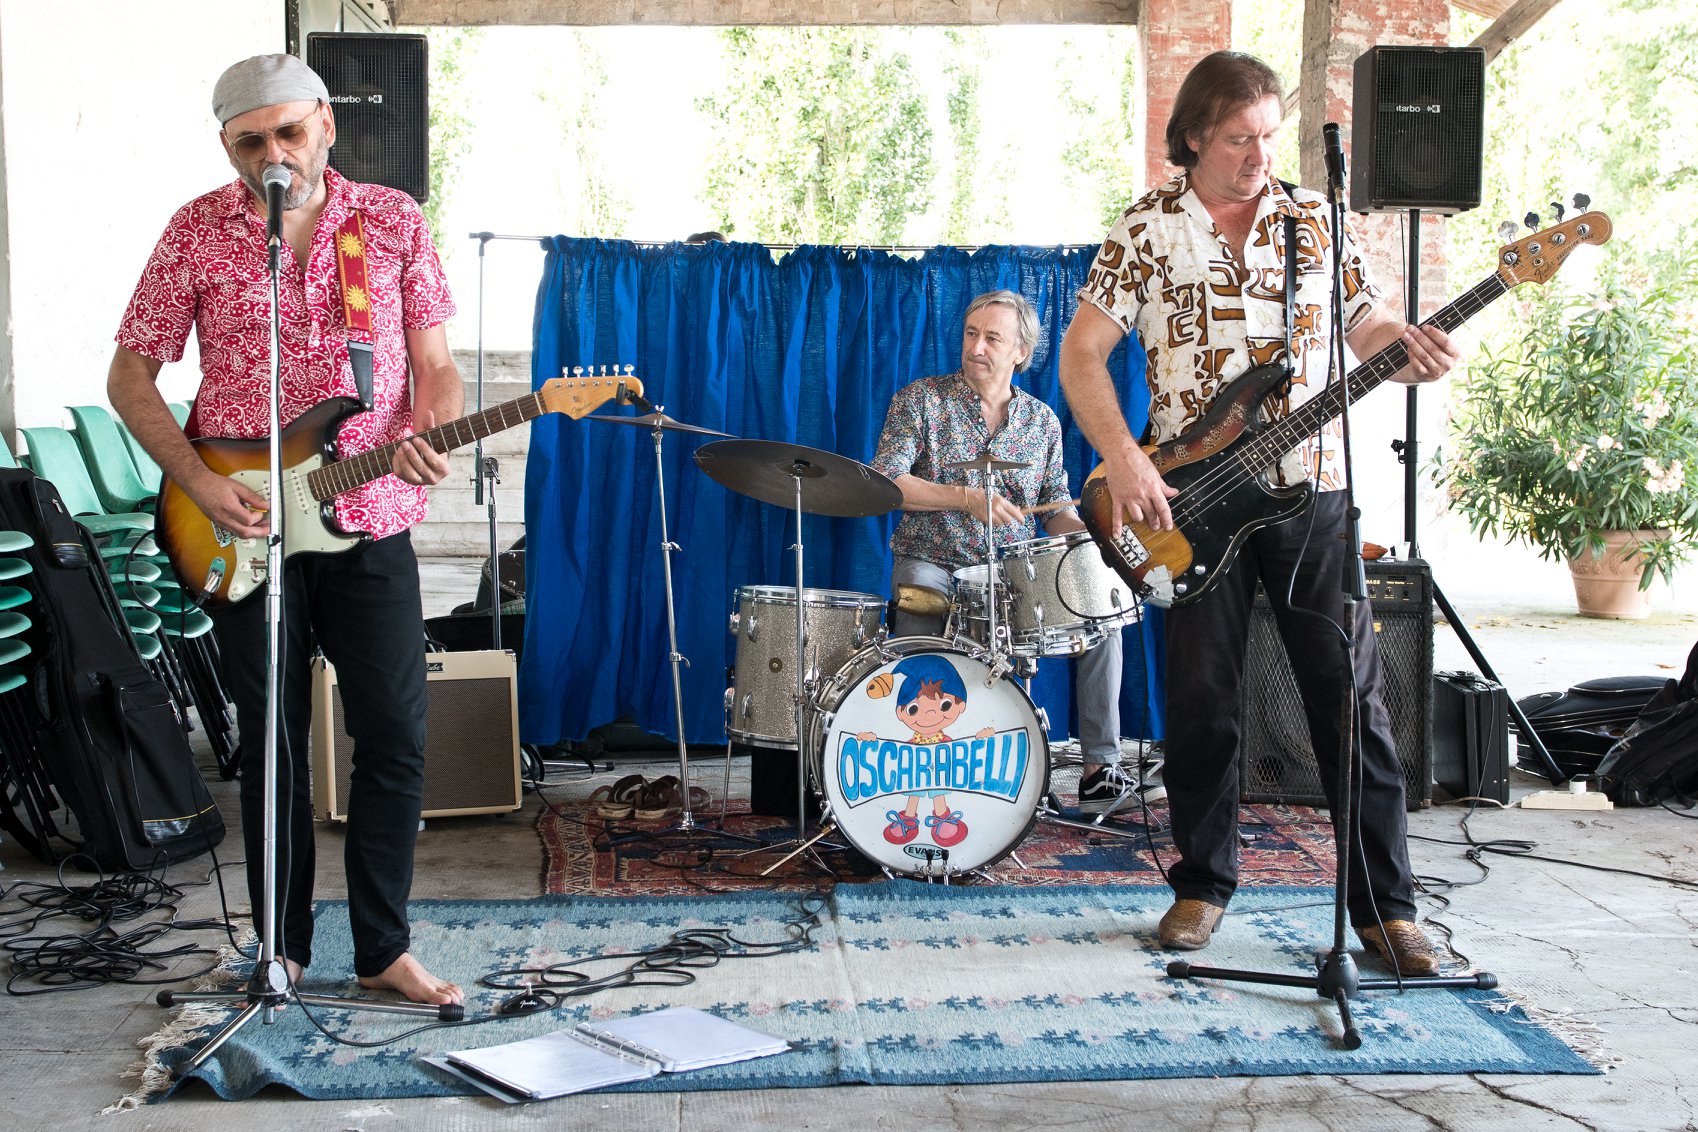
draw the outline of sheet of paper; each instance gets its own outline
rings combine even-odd
[[[598,1024],[581,1023],[578,1030],[604,1041],[613,1040],[625,1049],[657,1059],[667,1072],[680,1072],[788,1052],[788,1042],[693,1007],[674,1007]]]

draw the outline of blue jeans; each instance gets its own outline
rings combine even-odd
[[[335,667],[347,734],[353,739],[345,863],[357,976],[378,975],[410,948],[407,908],[422,801],[426,704],[424,632],[417,562],[406,531],[338,556],[301,555],[286,563],[282,723],[278,760],[276,911],[278,955],[308,966],[311,960],[314,827],[309,773],[311,688],[310,665],[314,640]],[[260,592],[214,619],[239,730],[240,794],[249,889],[257,927],[263,905],[263,783],[266,705],[266,594]]]
[[[1074,693],[1078,711],[1082,760],[1090,767],[1120,762],[1120,723],[1119,700],[1122,677],[1122,642],[1118,628],[1075,660]],[[953,574],[942,566],[922,559],[897,556],[893,561],[892,591],[899,582],[924,586],[948,595],[953,589]],[[940,635],[944,630],[945,617],[924,617],[896,609],[891,623],[893,636]]]

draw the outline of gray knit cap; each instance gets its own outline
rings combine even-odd
[[[328,102],[329,94],[324,82],[301,58],[288,54],[256,55],[231,65],[221,76],[215,85],[212,102],[214,114],[221,125],[254,109],[289,102],[315,100]]]

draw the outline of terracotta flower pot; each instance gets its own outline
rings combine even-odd
[[[1667,530],[1604,531],[1605,549],[1601,555],[1585,554],[1569,560],[1569,568],[1574,586],[1579,613],[1583,616],[1614,619],[1644,619],[1651,611],[1650,591],[1638,588],[1642,567],[1636,549],[1642,543],[1669,537]]]

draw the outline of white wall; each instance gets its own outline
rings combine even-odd
[[[74,5],[25,0],[0,0],[0,119],[4,185],[0,203],[0,269],[4,274],[6,351],[0,352],[0,426],[60,424],[64,405],[101,402],[116,327],[147,256],[174,209],[234,176],[217,142],[210,101],[213,84],[227,65],[248,55],[285,49],[284,5],[276,0],[82,0]],[[191,342],[185,362],[165,367],[161,388],[173,400],[191,395],[200,380]]]

